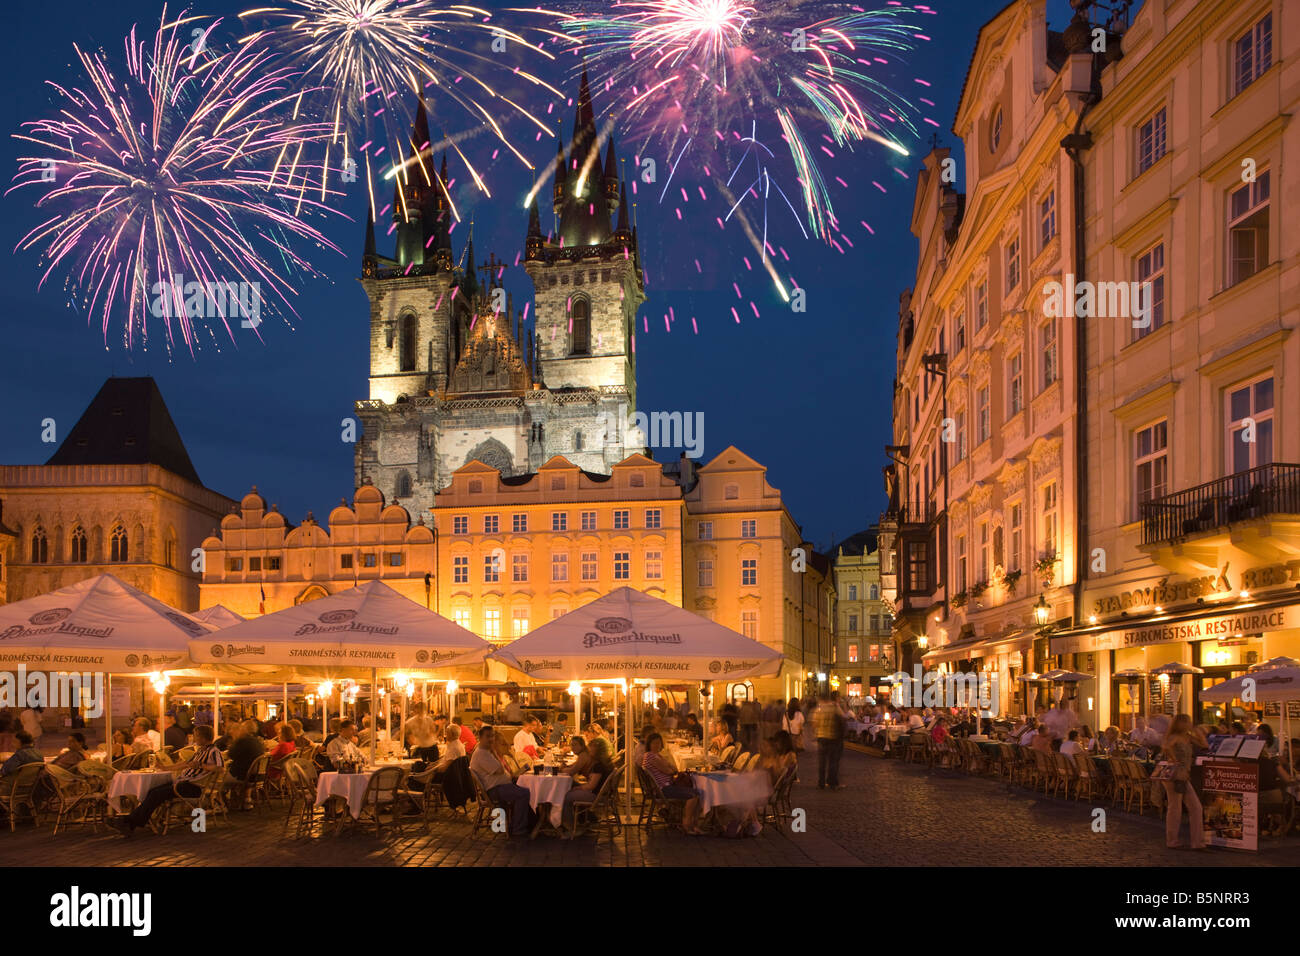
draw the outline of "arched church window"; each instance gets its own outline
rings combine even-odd
[[[572,307],[571,320],[571,354],[590,354],[590,326],[591,322],[590,307],[590,301],[583,296],[574,300]]]
[[[71,563],[87,563],[87,537],[83,528],[79,525],[73,530],[71,538],[70,559]]]
[[[395,497],[402,498],[409,498],[412,494],[412,480],[408,472],[401,472],[398,477],[396,484]]]
[[[399,370],[405,372],[415,371],[418,349],[418,322],[416,316],[412,314],[407,314],[401,317],[400,326],[399,351]]]
[[[123,526],[117,525],[111,533],[110,554],[110,561],[116,563],[124,563],[128,561],[128,543],[127,534]]]
[[[32,534],[31,543],[31,561],[33,564],[40,563],[48,563],[49,559],[48,543],[48,539],[43,529],[38,527]]]
[[[583,435],[581,431],[575,431],[575,451],[583,451]]]

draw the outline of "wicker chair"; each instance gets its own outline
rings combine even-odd
[[[928,764],[932,763],[931,743],[929,735],[923,732],[914,732],[909,736],[906,747],[905,762],[924,762]]]
[[[421,816],[427,830],[430,822],[436,814],[439,807],[446,804],[442,786],[432,781],[436,771],[431,767],[418,774],[408,774],[405,781],[406,786],[399,791],[399,795],[412,801],[420,808]],[[422,789],[409,789],[410,782],[418,782]]]
[[[741,754],[736,757],[732,765],[733,771],[741,772],[747,769],[756,758],[756,755],[747,752]]]
[[[648,771],[641,767],[636,767],[637,775],[644,797],[637,825],[652,829],[657,822],[661,822],[668,826],[680,824],[686,801],[667,797]]]
[[[19,811],[24,808],[28,809],[37,825],[40,823],[38,808],[35,801],[33,792],[39,779],[45,771],[45,764],[41,762],[22,765],[16,772],[5,778],[0,778],[0,808],[6,812],[9,818],[11,832],[15,830]]]
[[[287,834],[291,823],[296,823],[295,840],[311,835],[319,817],[316,803],[316,780],[308,771],[309,766],[298,760],[290,760],[284,766],[285,786],[288,798],[288,804],[283,832]],[[323,808],[319,815],[323,818]]]
[[[779,829],[792,818],[791,799],[792,788],[797,778],[797,768],[792,766],[787,769],[778,780],[763,812],[762,821],[764,827],[770,826]]]
[[[54,836],[64,824],[91,824],[93,830],[97,831],[99,824],[105,820],[107,808],[106,794],[94,782],[57,766],[49,765],[47,769],[47,778],[54,793],[48,807],[55,813]]]
[[[224,770],[217,769],[191,781],[200,788],[200,793],[194,796],[184,795],[176,792],[174,783],[172,797],[164,806],[161,814],[162,832],[165,836],[174,822],[185,826],[192,826],[196,810],[203,811],[205,818],[226,814],[226,807],[222,793],[224,776]],[[150,824],[156,828],[160,814],[156,813]]]
[[[1077,769],[1072,756],[1058,752],[1052,753],[1052,791],[1055,796],[1059,791],[1068,799],[1071,795],[1071,789],[1076,785],[1078,777]]]
[[[510,809],[508,805],[498,804],[483,786],[476,773],[471,770],[470,775],[476,795],[477,810],[471,835],[476,836],[480,829],[486,828],[490,829],[495,810],[500,809],[505,813],[508,829]]]
[[[1096,763],[1091,756],[1082,752],[1074,757],[1077,772],[1076,787],[1076,798],[1092,800],[1096,797],[1105,797],[1105,782],[1106,778],[1102,776]]]
[[[404,833],[402,816],[400,810],[401,803],[397,798],[406,776],[406,771],[399,767],[382,767],[371,775],[362,798],[362,805],[356,818],[344,813],[342,823],[345,828],[351,825],[360,827],[371,821],[375,825],[375,836],[382,836],[384,824],[381,816],[386,810],[390,819],[390,824],[400,835]]]
[[[602,832],[607,831],[612,835],[622,832],[622,821],[618,811],[617,802],[619,783],[619,772],[611,772],[600,785],[595,800],[590,803],[574,803],[574,814],[575,836],[585,828],[586,832],[596,832],[598,842]]]

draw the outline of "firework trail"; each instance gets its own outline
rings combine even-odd
[[[44,189],[35,206],[51,215],[22,238],[17,248],[41,250],[41,287],[58,271],[73,302],[100,320],[105,343],[114,318],[122,323],[124,347],[148,346],[149,317],[163,319],[168,355],[174,354],[176,329],[192,357],[205,319],[218,319],[233,342],[231,298],[238,289],[246,309],[250,300],[258,312],[240,323],[255,330],[267,306],[293,314],[291,274],[318,274],[291,246],[291,240],[340,251],[301,216],[328,208],[301,195],[305,189],[315,189],[322,171],[299,160],[303,146],[329,135],[326,126],[286,119],[286,112],[303,87],[299,75],[269,65],[270,52],[253,43],[225,52],[208,46],[219,20],[199,29],[199,18],[182,16],[168,23],[166,7],[153,38],[138,38],[135,26],[125,40],[125,71],[120,73],[104,54],[75,48],[86,78],[66,85],[50,82],[59,100],[55,117],[25,123],[16,138],[37,148],[21,158],[12,188]]]
[[[449,145],[464,162],[474,183],[487,195],[486,182],[458,146],[464,129],[487,128],[529,170],[533,165],[511,140],[504,124],[508,115],[522,117],[548,137],[555,133],[529,109],[506,94],[500,84],[517,77],[560,98],[560,92],[517,64],[506,51],[514,47],[554,60],[553,56],[515,31],[492,22],[490,12],[466,4],[442,5],[428,0],[293,0],[281,6],[257,8],[240,14],[241,18],[268,23],[248,40],[263,39],[324,92],[322,96],[304,96],[298,108],[320,115],[330,126],[329,146],[345,181],[355,181],[358,153],[363,157],[372,208],[377,208],[372,187],[377,174],[383,179],[404,181],[416,173],[431,185],[437,175],[427,157],[430,144],[410,142],[417,104],[426,102],[443,125],[461,126],[432,148]],[[535,29],[547,34],[552,15],[540,10],[526,12],[546,17]],[[487,54],[475,49],[486,44]]]

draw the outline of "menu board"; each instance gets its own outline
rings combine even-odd
[[[1259,768],[1257,763],[1211,757],[1199,757],[1196,762],[1203,775],[1200,789],[1201,801],[1204,807],[1203,824],[1206,844],[1255,851],[1258,847],[1258,822]]]

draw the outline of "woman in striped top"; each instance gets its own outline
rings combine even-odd
[[[684,800],[682,827],[684,833],[698,835],[702,833],[697,824],[697,816],[700,802],[698,792],[692,787],[673,784],[673,776],[676,772],[675,766],[663,755],[664,743],[663,737],[656,732],[647,737],[646,746],[647,750],[642,759],[642,766],[660,789],[665,797],[671,800]]]

